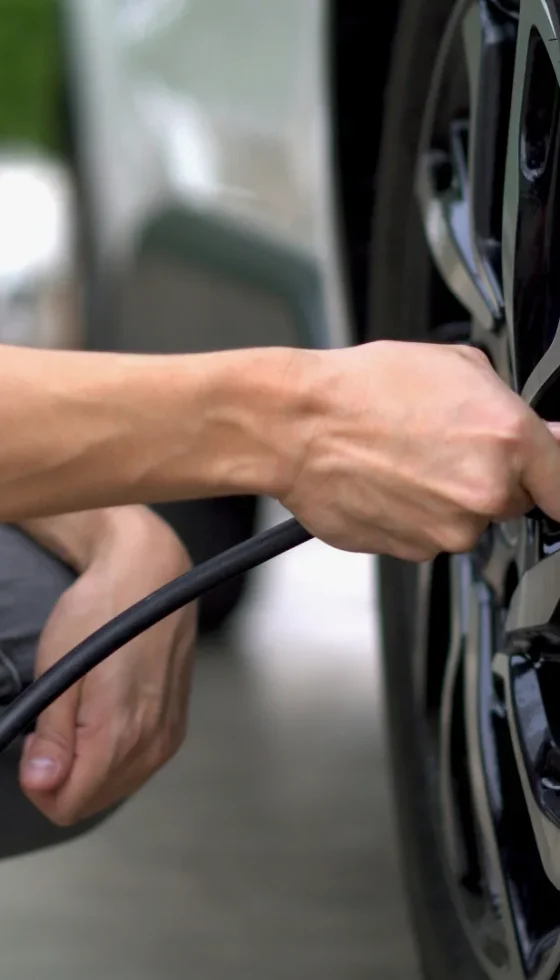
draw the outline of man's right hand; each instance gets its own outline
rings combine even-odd
[[[411,561],[428,560],[440,552],[465,552],[472,548],[490,522],[520,517],[536,505],[552,518],[560,522],[560,434],[557,427],[545,423],[501,381],[484,355],[473,348],[384,341],[346,350],[314,354],[314,382],[311,387],[314,412],[291,484],[282,501],[313,534],[335,546],[346,550],[388,554]]]
[[[11,523],[37,517],[136,503],[238,495],[273,496],[285,503],[311,532],[334,546],[353,551],[387,553],[411,560],[425,560],[437,553],[469,550],[490,521],[520,516],[535,505],[560,522],[560,449],[552,427],[545,424],[502,382],[482,354],[470,348],[384,341],[332,352],[264,348],[194,355],[152,356],[0,348],[0,521]]]

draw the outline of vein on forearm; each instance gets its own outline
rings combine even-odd
[[[301,396],[294,352],[273,349],[194,355],[156,356],[49,351],[0,347],[0,521],[15,522],[57,514],[124,505],[248,493],[276,495],[289,474],[305,414],[305,396]]]

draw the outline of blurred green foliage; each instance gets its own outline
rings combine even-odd
[[[59,140],[58,121],[60,103],[59,8],[58,0],[0,0],[0,140],[33,142],[49,149],[55,149]]]

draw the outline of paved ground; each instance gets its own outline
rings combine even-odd
[[[201,650],[193,705],[191,738],[185,751],[144,793],[106,827],[76,845],[3,865],[0,894],[0,973],[3,980],[100,980],[109,976],[123,980],[247,980],[417,980],[398,876],[386,782],[368,562],[314,544],[268,568],[255,582],[254,593],[227,642]]]

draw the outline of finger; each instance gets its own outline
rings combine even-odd
[[[52,822],[62,826],[70,826],[105,812],[136,793],[161,767],[167,759],[162,757],[158,733],[154,731],[150,739],[128,746],[126,736],[115,728],[92,734],[82,730],[79,734],[75,761],[70,777],[60,790],[44,801],[43,811]],[[182,743],[177,738],[176,749]],[[168,758],[175,752],[170,749]]]
[[[156,766],[147,767],[145,758],[129,763],[124,770],[103,767],[103,778],[98,778],[97,763],[88,764],[81,771],[82,778],[71,784],[65,785],[56,796],[49,818],[62,826],[70,826],[82,821],[91,819],[117,806],[137,793],[151,778],[157,770]]]
[[[114,798],[114,782],[115,747],[110,737],[103,739],[98,736],[93,739],[86,735],[82,742],[81,732],[78,736],[76,754],[70,776],[62,786],[54,792],[44,794],[35,802],[50,821],[59,826],[70,826],[97,814],[117,802]],[[105,797],[108,801],[105,806]]]
[[[78,684],[57,701],[40,716],[35,733],[30,736],[25,745],[20,768],[20,779],[22,788],[32,801],[40,805],[40,800],[36,794],[51,793],[61,787],[69,777],[74,760],[76,737],[76,726],[80,695],[82,685]]]
[[[187,704],[190,685],[190,668],[184,663],[177,677],[173,695],[173,703],[169,704],[160,727],[152,721],[131,741],[128,713],[116,713],[105,724],[94,729],[79,727],[74,762],[70,776],[60,789],[42,802],[45,815],[56,824],[67,826],[105,812],[136,793],[161,767],[173,757],[183,742],[186,735]],[[88,696],[84,693],[82,703]]]
[[[44,814],[55,824],[69,826],[108,810],[137,791],[174,753],[183,741],[193,659],[195,622],[191,612],[170,619],[122,651],[120,657],[100,668],[83,685],[77,719],[77,736],[72,768],[69,777],[55,793],[43,794],[39,804]],[[131,703],[130,681],[136,676],[135,672],[143,662],[146,681],[151,678],[149,689],[156,687],[161,704],[159,711],[139,712],[145,696],[136,689]],[[162,673],[159,669],[166,660],[168,665]],[[143,716],[142,724],[138,727],[139,714]],[[158,668],[154,675],[154,663]]]
[[[560,521],[560,427],[553,424],[545,424],[534,414],[525,449],[521,478],[522,486],[536,506],[544,513],[555,521]]]

